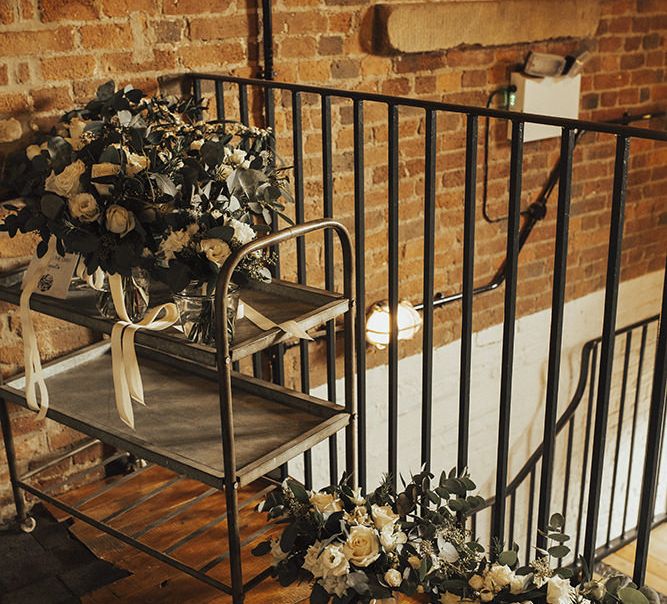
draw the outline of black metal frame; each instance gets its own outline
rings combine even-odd
[[[373,93],[210,74],[192,74],[197,90],[206,82],[238,91],[238,117],[246,124],[249,118],[247,98],[249,87],[271,100],[277,92],[291,97],[293,154],[297,200],[296,221],[303,220],[303,190],[304,172],[301,103],[305,94],[321,101],[323,215],[332,215],[332,100],[352,104],[357,305],[357,383],[359,414],[360,485],[366,487],[366,363],[364,343],[365,277],[364,105],[377,102],[387,108],[388,297],[390,312],[395,317],[399,299],[398,256],[398,192],[400,173],[398,122],[402,110],[409,108],[424,111],[424,245],[423,302],[416,304],[424,318],[422,370],[421,461],[428,467],[431,462],[433,347],[434,310],[440,306],[461,300],[461,350],[457,466],[462,470],[468,463],[473,300],[475,294],[492,291],[505,284],[505,309],[496,496],[493,511],[495,535],[503,537],[508,520],[505,502],[510,493],[507,475],[518,257],[536,223],[546,214],[546,199],[560,179],[552,306],[544,437],[544,468],[532,471],[532,481],[536,486],[539,478],[538,521],[543,524],[553,509],[551,468],[557,431],[556,408],[567,262],[567,245],[574,145],[585,132],[604,133],[617,138],[617,153],[614,179],[605,312],[595,430],[596,445],[593,449],[592,488],[588,503],[588,528],[584,548],[589,562],[594,554],[593,521],[599,505],[601,466],[599,447],[605,434],[615,331],[616,298],[618,289],[629,142],[633,138],[667,142],[667,133],[612,122],[602,123],[526,114],[490,108],[466,106]],[[451,295],[433,294],[434,198],[435,194],[438,118],[440,113],[466,116],[465,199],[462,291]],[[509,214],[506,258],[490,283],[480,286],[474,285],[475,201],[479,117],[507,120],[512,124],[511,163],[508,200]],[[519,205],[523,146],[522,130],[525,123],[556,126],[562,129],[560,162],[550,175],[539,201],[522,213]],[[388,352],[388,469],[395,477],[398,467],[398,359],[397,325],[394,320]],[[330,401],[335,399],[335,330],[329,325],[326,331],[327,385]],[[302,389],[310,386],[307,345],[300,350]],[[333,267],[331,254],[326,251],[324,261],[327,286],[332,284]],[[331,480],[337,480],[335,442],[329,448]],[[305,280],[305,253],[302,248],[297,254],[297,273]],[[306,484],[312,484],[312,458],[309,454],[304,461]],[[256,116],[259,123],[274,126],[274,113]],[[656,487],[647,481],[644,497],[649,497]],[[290,112],[290,103],[283,103],[283,110]],[[640,530],[639,539],[648,539]]]

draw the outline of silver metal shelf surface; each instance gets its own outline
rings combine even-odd
[[[269,284],[254,282],[241,288],[241,299],[277,324],[290,320],[296,321],[305,330],[312,329],[344,313],[349,307],[349,301],[340,294],[275,279]],[[89,328],[102,333],[110,334],[115,321],[101,317],[96,309],[97,292],[86,288],[71,290],[65,301],[37,294],[31,296],[31,308],[36,311]],[[216,352],[214,347],[190,343],[179,330],[172,328],[161,332],[139,330],[135,338],[137,343],[202,364],[212,366],[216,365]],[[278,328],[264,331],[245,318],[237,321],[235,337],[232,346],[232,360],[236,361],[274,345],[287,340],[288,336]],[[0,275],[0,300],[15,304],[19,303],[22,271]],[[151,305],[168,301],[169,297],[166,291],[151,292]]]
[[[44,370],[50,397],[50,405],[47,417],[106,443],[215,487],[223,488],[224,473],[221,434],[219,388],[215,371],[180,358],[176,358],[138,347],[141,375],[143,380],[146,406],[134,403],[135,431],[128,427],[118,417],[115,406],[110,345],[104,341],[45,365]],[[235,373],[233,377],[233,401],[237,476],[241,485],[248,484],[330,436],[349,424],[350,416],[343,407],[268,383]],[[26,407],[23,376],[17,376],[0,387],[2,398]]]

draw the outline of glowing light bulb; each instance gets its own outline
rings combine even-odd
[[[391,327],[391,314],[388,302],[385,300],[374,304],[370,307],[367,313],[366,332],[366,338],[368,342],[379,349],[383,349],[390,343]],[[399,303],[397,310],[398,334],[398,339],[401,340],[411,339],[420,330],[422,322],[421,316],[408,300],[404,300]]]

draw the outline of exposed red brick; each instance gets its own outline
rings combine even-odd
[[[42,21],[46,22],[57,21],[76,21],[96,19],[100,17],[98,6],[96,0],[39,0],[39,9]]]

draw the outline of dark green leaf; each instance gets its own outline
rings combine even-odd
[[[271,545],[269,541],[264,541],[259,544],[254,548],[251,551],[254,556],[262,556],[268,554],[271,550]]]
[[[290,524],[283,532],[281,536],[280,543],[281,550],[284,552],[290,552],[294,546],[296,540],[298,535],[298,528],[296,524]]]
[[[649,604],[649,601],[643,593],[636,589],[629,587],[624,587],[619,589],[617,593],[618,597],[623,604]]]
[[[554,513],[551,517],[549,521],[550,526],[556,528],[560,528],[564,526],[565,520],[562,514],[558,513]]]
[[[40,205],[41,211],[45,216],[51,220],[56,220],[63,209],[65,205],[64,199],[52,193],[45,193],[41,199]]]
[[[562,558],[566,556],[570,553],[570,548],[563,545],[559,545],[548,548],[548,553],[552,556],[556,558]]]
[[[498,563],[502,565],[506,565],[512,568],[517,564],[518,560],[517,552],[513,550],[505,550],[499,555],[498,559]]]
[[[298,482],[293,480],[289,480],[288,485],[291,491],[294,495],[297,500],[305,503],[309,501],[309,497],[307,492],[305,488]]]

